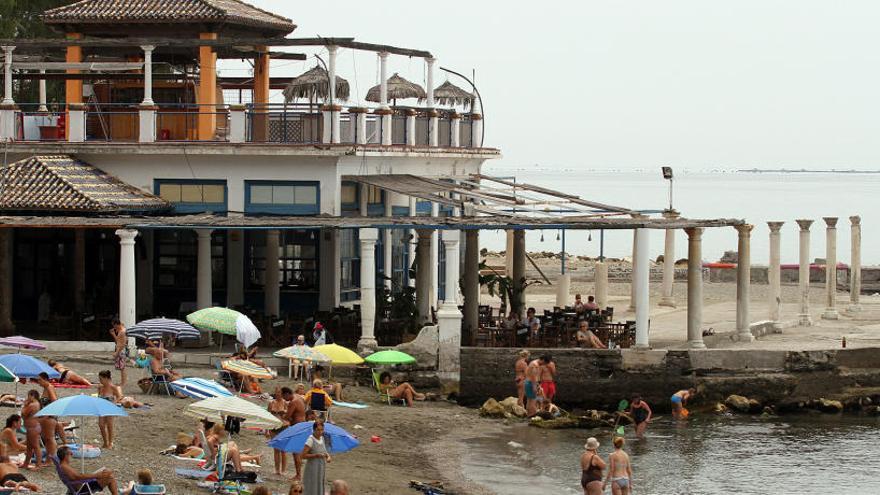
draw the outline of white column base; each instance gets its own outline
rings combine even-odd
[[[463,316],[454,303],[450,303],[442,305],[437,313],[439,336],[439,348],[438,371],[448,373],[460,373],[461,324]]]
[[[658,305],[664,307],[676,308],[677,306],[676,302],[675,302],[674,298],[668,298],[664,297],[659,301]]]
[[[813,321],[811,315],[807,314],[799,314],[798,317],[798,326],[807,327],[811,326],[813,325]]]
[[[859,313],[862,311],[862,307],[859,303],[859,305],[851,305],[846,309],[847,313]]]
[[[740,342],[752,342],[756,340],[753,334],[749,331],[750,332],[746,332],[738,333],[733,337],[735,341]]]
[[[68,110],[68,142],[84,142],[86,139],[85,113],[83,110],[73,109]]]
[[[570,295],[571,279],[571,273],[567,273],[560,276],[557,280],[558,288],[557,286],[556,305],[557,307],[564,308],[568,303]]]
[[[156,111],[152,108],[141,108],[139,111],[139,143],[151,143],[156,141]]]
[[[247,133],[246,114],[244,106],[236,106],[230,109],[228,140],[231,143],[242,143],[246,142]]]
[[[0,111],[0,139],[7,140],[16,140],[16,112],[13,108],[5,108]]]
[[[363,337],[359,339],[357,346],[357,350],[358,354],[362,355],[366,355],[371,354],[377,351],[378,347],[378,341],[374,338],[365,338]]]
[[[821,317],[822,319],[827,320],[838,320],[840,317],[839,312],[834,308],[826,308]]]
[[[691,349],[706,349],[707,347],[703,341],[701,340],[690,340],[692,341],[688,341],[688,347]]]

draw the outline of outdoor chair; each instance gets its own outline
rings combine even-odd
[[[256,473],[252,472],[233,472],[231,464],[228,464],[227,449],[224,445],[220,445],[218,449],[216,465],[218,481],[214,485],[214,493],[231,493],[240,494],[247,491],[243,483],[252,483],[256,481]]]
[[[374,384],[379,395],[380,400],[387,403],[388,405],[392,405],[396,403],[406,405],[406,400],[401,398],[395,398],[391,397],[388,393],[382,391],[381,386],[380,378],[380,374],[376,370],[372,370],[372,373]]]
[[[235,382],[234,378],[230,372],[222,368],[222,364],[220,360],[215,361],[215,367],[217,371],[217,382],[233,390],[237,388]]]
[[[68,491],[68,495],[92,495],[96,493],[100,493],[104,489],[93,490],[93,488],[97,483],[97,478],[92,478],[81,480],[72,480],[67,477],[61,469],[59,459],[55,456],[49,456],[55,466],[59,478]]]
[[[168,379],[166,375],[159,374],[155,374],[151,373],[151,379],[152,385],[149,393],[156,393],[160,392],[164,389],[166,395],[172,396],[173,394],[170,388]]]

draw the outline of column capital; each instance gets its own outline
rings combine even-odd
[[[336,54],[338,50],[338,46],[334,45],[329,45],[325,48],[327,48],[329,54]]]
[[[129,229],[120,229],[115,231],[115,233],[120,239],[120,244],[134,244],[135,239],[139,233],[137,230]]]
[[[442,241],[445,243],[458,243],[461,238],[461,231],[452,229],[454,230],[446,230],[442,231]]]
[[[151,52],[155,50],[156,46],[154,45],[141,45],[140,47],[143,51],[147,52]]]
[[[389,52],[385,51],[381,51],[377,54],[379,58],[383,60],[387,60],[388,56],[389,56]]]
[[[838,217],[822,217],[825,222],[827,227],[830,228],[835,228],[836,226],[838,221]]]
[[[374,228],[360,228],[359,231],[359,239],[362,244],[372,243],[375,244],[378,239],[378,229]]]
[[[684,229],[690,240],[701,240],[701,238],[704,228],[700,227],[693,227]]]
[[[781,229],[785,222],[781,221],[768,221],[767,224],[772,234],[773,233],[778,233]]]
[[[801,231],[805,232],[809,231],[811,226],[814,222],[814,220],[808,219],[798,219],[800,220],[796,220],[796,222],[800,228]]]
[[[194,229],[198,237],[203,239],[204,238],[210,238],[211,235],[213,231],[212,229],[205,229],[199,228],[201,229]]]
[[[743,224],[735,226],[735,228],[741,237],[748,237],[755,226],[751,224]]]
[[[851,222],[852,226],[860,226],[861,218],[860,216],[856,215],[854,216],[850,216],[849,218]]]
[[[662,216],[667,219],[676,219],[681,217],[681,215],[679,211],[672,209],[667,209],[663,211]]]
[[[433,229],[416,229],[419,238],[419,242],[425,240],[430,241],[433,235],[434,231]]]
[[[16,49],[16,46],[14,45],[3,45],[2,48],[4,52],[11,52]]]

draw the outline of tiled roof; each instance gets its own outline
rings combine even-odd
[[[167,209],[171,206],[162,199],[128,184],[86,163],[66,155],[35,156],[10,164],[0,176],[0,210],[81,212],[86,213],[111,213],[157,211]]]
[[[72,4],[47,10],[43,15],[44,22],[52,24],[63,23],[114,23],[118,22],[141,23],[176,23],[213,22],[234,24],[258,28],[266,28],[290,33],[296,27],[291,20],[255,7],[240,0],[82,0]]]

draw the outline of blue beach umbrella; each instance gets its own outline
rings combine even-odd
[[[60,373],[56,370],[44,362],[26,354],[8,354],[0,356],[0,363],[11,372],[20,378],[37,378],[41,372],[47,373],[50,379],[56,379],[60,378]]]
[[[268,445],[273,448],[284,452],[301,453],[309,436],[313,434],[313,427],[314,421],[298,423],[285,429],[271,440]],[[328,423],[324,423],[324,432],[325,446],[330,454],[346,452],[353,449],[359,445],[359,441],[346,431],[339,427]]]
[[[37,416],[78,417],[91,417],[128,416],[128,414],[124,409],[105,399],[90,396],[81,394],[62,398],[53,402],[36,413]]]
[[[230,397],[234,395],[231,392],[217,382],[199,378],[184,378],[171,382],[169,385],[176,391],[180,392],[188,397],[201,400],[204,399],[219,397]]]

